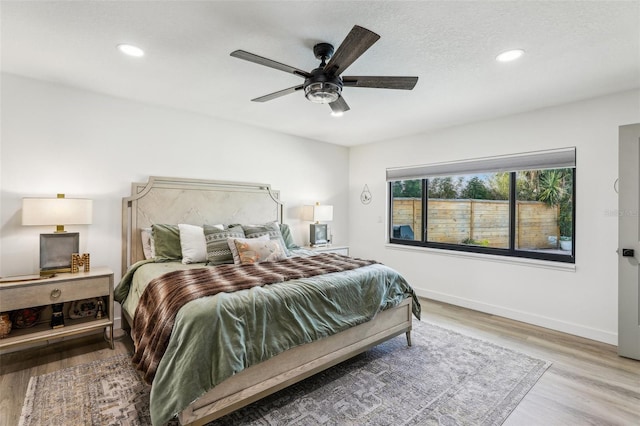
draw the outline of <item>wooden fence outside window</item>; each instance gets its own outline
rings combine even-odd
[[[509,248],[509,202],[505,200],[441,199],[428,199],[429,210],[427,217],[427,233],[429,241],[456,244],[475,244],[498,248]],[[542,202],[532,201],[516,201],[516,249],[553,249],[558,247],[559,233],[558,221],[559,215],[559,206],[550,206]],[[415,239],[420,241],[422,233],[422,198],[393,198],[393,225],[408,225],[412,227]]]

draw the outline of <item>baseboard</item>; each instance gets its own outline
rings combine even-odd
[[[613,333],[551,318],[486,303],[460,297],[449,294],[414,288],[415,291],[418,296],[467,308],[539,326],[566,333],[613,345],[617,347],[618,341],[618,337],[617,333]]]

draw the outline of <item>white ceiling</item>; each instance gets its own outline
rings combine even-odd
[[[640,87],[640,1],[583,1],[411,1],[295,1],[196,1],[51,1],[45,2],[3,1],[0,5],[2,71],[139,101],[191,111],[326,142],[349,146],[394,138]],[[230,57],[228,53],[239,48],[308,71],[318,66],[311,49],[316,42],[330,42],[337,47],[355,23],[380,34],[382,38],[348,69],[344,75],[397,75],[420,76],[414,91],[358,88],[347,88],[342,92],[351,109],[341,118],[330,117],[330,107],[309,103],[300,91],[266,103],[249,102],[254,98],[302,83],[297,76]],[[493,60],[499,52],[522,47],[527,53],[519,61],[503,64]],[[144,48],[146,55],[139,59],[123,56],[114,47],[119,43],[131,43]]]

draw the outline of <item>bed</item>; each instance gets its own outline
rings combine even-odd
[[[151,416],[154,424],[164,424],[175,414],[181,424],[203,425],[362,352],[390,338],[405,333],[409,346],[412,316],[420,317],[420,306],[413,290],[396,271],[379,263],[332,254],[310,253],[285,243],[288,256],[277,261],[255,264],[208,266],[200,262],[185,264],[175,260],[162,262],[145,259],[142,231],[156,224],[191,224],[209,229],[222,225],[228,230],[231,224],[282,224],[283,207],[279,200],[279,192],[264,184],[156,177],[150,177],[148,182],[132,184],[131,196],[123,198],[122,259],[122,280],[115,293],[122,307],[123,328],[137,337],[136,342],[146,342],[155,338],[142,337],[141,323],[158,330],[157,324],[170,324],[169,332],[162,330],[167,340],[157,361],[149,361],[142,368],[151,380]],[[223,291],[210,296],[187,300],[184,306],[177,308],[173,322],[155,319],[143,306],[158,306],[168,291],[178,288],[169,278],[200,286],[193,277],[206,281],[222,275],[237,274],[240,269],[243,274],[286,276],[290,270],[293,278],[251,285],[231,294]],[[138,343],[133,361],[143,365],[146,354],[140,356]],[[161,287],[156,300],[147,301],[156,288]],[[306,272],[300,276],[297,267]]]

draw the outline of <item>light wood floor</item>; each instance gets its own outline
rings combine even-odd
[[[616,347],[526,324],[438,302],[422,299],[423,319],[439,325],[550,361],[552,365],[509,417],[504,425],[543,425],[547,426],[564,425],[640,425],[640,362],[619,357],[616,352]],[[52,344],[45,347],[17,352],[0,356],[0,425],[7,426],[17,425],[29,377],[112,356],[133,351],[131,340],[121,332],[117,332],[116,348],[112,351],[99,335]]]

